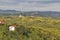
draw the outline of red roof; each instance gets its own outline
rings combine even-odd
[[[0,24],[4,24],[4,20],[0,20]]]
[[[11,25],[15,27],[17,26],[15,25]]]
[[[0,20],[0,22],[4,22],[4,20]]]

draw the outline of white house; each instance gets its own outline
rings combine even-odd
[[[23,15],[19,15],[20,18],[25,16],[23,16]]]
[[[16,26],[9,26],[9,31],[14,31]]]
[[[19,15],[19,17],[22,17],[22,15]]]

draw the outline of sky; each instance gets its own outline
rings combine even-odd
[[[60,0],[0,0],[0,9],[5,10],[12,10],[25,11],[59,11],[60,13]]]

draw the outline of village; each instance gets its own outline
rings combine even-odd
[[[9,24],[8,29],[10,31],[15,31],[15,30],[17,27],[16,23],[14,23],[10,25]],[[5,24],[5,20],[1,20],[0,18],[0,25],[4,25]],[[18,17],[18,18],[22,18],[26,16],[22,16],[21,13]],[[35,16],[28,16],[32,18]],[[32,20],[32,19],[31,18],[31,20]]]
[[[8,28],[9,31],[15,31],[16,27],[17,27],[16,24],[11,24],[13,25],[9,25]],[[5,20],[0,20],[0,25],[4,25],[5,24]],[[21,18],[25,16],[19,15],[19,18]]]

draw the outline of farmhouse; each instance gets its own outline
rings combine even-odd
[[[14,31],[16,27],[16,25],[13,25],[9,26],[9,31]]]
[[[4,20],[0,20],[0,24],[4,24]]]

